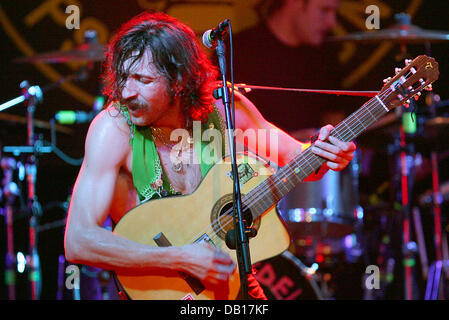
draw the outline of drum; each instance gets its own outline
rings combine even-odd
[[[255,276],[260,284],[269,300],[322,300],[323,296],[313,276],[313,272],[307,271],[310,270],[296,257],[287,250],[280,255],[257,263],[253,265],[255,272]]]
[[[359,224],[363,218],[363,209],[359,206],[358,185],[358,167],[357,154],[354,158],[344,170],[337,172],[330,169],[320,181],[303,182],[298,185],[279,202],[277,207],[281,216],[286,223],[291,235],[295,239],[303,239],[311,236],[321,238],[336,237],[342,237],[355,231],[355,226]]]

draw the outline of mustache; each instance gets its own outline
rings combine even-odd
[[[144,108],[145,106],[145,104],[144,104],[139,101],[134,99],[135,100],[124,100],[120,101],[120,104],[127,106],[130,109],[135,110],[139,110]]]

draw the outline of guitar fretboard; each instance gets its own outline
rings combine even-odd
[[[327,161],[316,155],[308,148],[301,153],[294,159],[268,178],[249,193],[244,196],[242,200],[244,209],[249,208],[254,218],[258,217],[272,207],[297,185],[322,166]],[[330,135],[346,142],[353,140],[377,120],[389,111],[385,103],[379,96],[375,96],[339,124],[331,131]]]

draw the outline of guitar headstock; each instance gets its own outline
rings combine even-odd
[[[413,60],[406,60],[406,66],[402,69],[396,68],[396,74],[393,78],[389,78],[384,81],[385,83],[378,95],[390,110],[406,103],[412,97],[420,95],[422,90],[425,89],[431,90],[431,84],[438,79],[439,73],[438,62],[433,58],[424,55],[420,55]]]

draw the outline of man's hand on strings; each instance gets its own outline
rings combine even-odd
[[[354,152],[356,149],[356,145],[352,142],[345,142],[337,138],[329,135],[331,131],[334,127],[331,125],[326,125],[320,129],[318,138],[311,147],[311,151],[315,154],[327,160],[325,164],[329,169],[336,171],[340,171],[344,169],[354,157]]]

